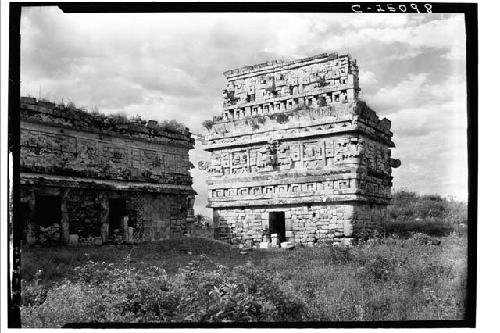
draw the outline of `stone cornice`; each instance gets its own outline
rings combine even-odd
[[[390,200],[389,198],[385,198],[358,194],[351,189],[352,193],[347,193],[335,195],[327,195],[321,194],[315,195],[305,194],[292,197],[264,197],[266,196],[257,197],[253,195],[236,199],[230,200],[226,198],[216,198],[209,199],[209,203],[206,207],[213,208],[230,208],[239,207],[262,206],[296,205],[304,206],[304,204],[317,203],[326,203],[339,204],[343,202],[371,203],[382,204],[389,204]]]
[[[50,187],[59,187],[74,188],[89,189],[112,190],[122,191],[143,192],[174,194],[179,193],[196,194],[193,188],[189,185],[161,184],[138,182],[134,182],[88,178],[70,177],[34,173],[20,173],[20,181],[21,185],[43,186]]]

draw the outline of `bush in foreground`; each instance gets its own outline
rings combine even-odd
[[[37,286],[34,282],[23,285],[22,323],[27,327],[48,327],[61,326],[69,322],[202,322],[309,321],[422,320],[463,319],[465,308],[466,274],[466,239],[455,234],[440,239],[441,243],[433,243],[434,238],[419,232],[406,239],[394,237],[374,239],[350,248],[327,247],[319,248],[298,248],[293,251],[275,252],[257,267],[249,263],[231,268],[218,264],[202,254],[174,273],[155,266],[133,266],[130,261],[116,263],[91,261],[74,269],[73,275],[50,286]],[[258,253],[251,253],[245,258],[252,259]]]
[[[75,269],[75,278],[57,284],[48,291],[42,304],[29,299],[29,295],[37,295],[36,291],[24,296],[22,311],[23,327],[56,327],[71,322],[224,322],[282,321],[307,320],[307,315],[303,301],[289,293],[284,292],[275,278],[267,275],[250,264],[232,269],[216,264],[205,256],[190,263],[177,274],[169,276],[162,268],[154,267],[141,271],[130,268],[117,268],[112,264],[90,262],[86,265]]]

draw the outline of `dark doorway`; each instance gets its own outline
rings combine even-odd
[[[285,213],[283,212],[270,212],[269,215],[269,228],[270,234],[278,234],[278,235],[280,242],[284,242],[286,240],[285,233]]]
[[[35,204],[35,219],[36,223],[40,226],[46,227],[61,223],[61,198],[58,196],[41,195],[36,197]]]
[[[121,221],[122,217],[126,215],[126,204],[124,199],[109,199],[109,231],[110,235],[112,234],[114,230],[119,229],[121,229]]]

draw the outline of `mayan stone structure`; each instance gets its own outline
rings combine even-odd
[[[194,191],[189,170],[191,166],[188,157],[188,151],[193,148],[194,142],[188,130],[162,126],[154,121],[144,121],[139,118],[129,120],[124,117],[85,112],[73,107],[22,97],[20,105],[21,128],[20,143],[21,210],[25,241],[29,244],[100,244],[108,242],[134,242],[160,240],[183,235],[193,216]]]
[[[311,245],[322,242],[345,243],[373,228],[386,216],[386,207],[390,201],[392,180],[390,168],[399,166],[399,160],[391,159],[391,122],[386,119],[379,119],[375,112],[359,99],[358,66],[352,56],[329,53],[289,62],[275,61],[224,72],[227,84],[222,115],[203,123],[208,130],[204,138],[204,149],[211,152],[211,162],[200,163],[200,168],[208,171],[209,207],[213,208],[215,226],[219,231],[219,237],[229,242],[264,247],[277,235],[279,241]]]

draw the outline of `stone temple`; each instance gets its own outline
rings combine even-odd
[[[387,118],[382,119],[358,97],[359,86],[357,62],[351,56],[329,53],[292,61],[274,61],[224,72],[227,82],[222,115],[204,122],[207,132],[203,141],[204,149],[212,154],[210,162],[200,163],[200,168],[208,170],[209,207],[213,209],[214,224],[219,238],[228,242],[253,246],[268,247],[271,237],[280,241],[310,245],[323,242],[347,243],[373,229],[386,217],[386,206],[390,203],[392,182],[391,167],[399,167],[400,161],[391,158],[392,140],[391,123]]]
[[[108,242],[135,242],[161,240],[173,237],[179,237],[186,233],[186,227],[193,219],[193,207],[195,192],[192,188],[188,151],[194,147],[194,140],[187,129],[150,121],[146,122],[138,118],[130,120],[122,116],[108,116],[98,113],[85,112],[72,106],[61,105],[21,96],[20,109],[21,126],[20,145],[20,177],[21,207],[24,235],[24,241],[31,245],[64,244],[100,244]]]

